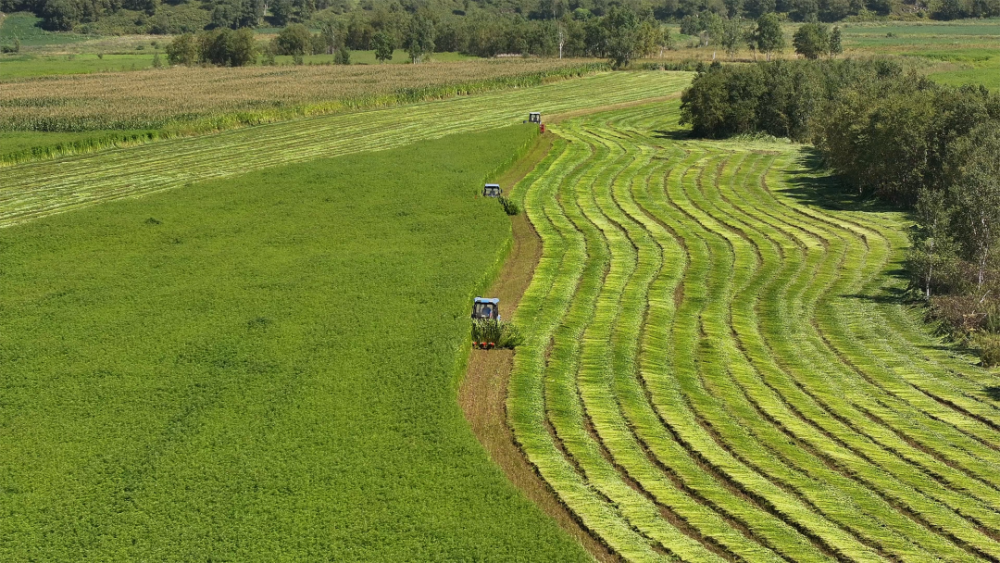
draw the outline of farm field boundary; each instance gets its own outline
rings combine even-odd
[[[894,276],[907,247],[903,214],[855,204],[809,166],[804,148],[782,143],[694,141],[677,128],[678,104],[672,101],[570,119],[550,127],[557,136],[551,152],[514,192],[541,238],[543,252],[513,318],[527,339],[515,352],[505,407],[513,439],[569,511],[617,556],[630,561],[841,561],[994,560],[1000,557],[999,482],[993,469],[1000,460],[1000,409],[991,394],[997,378],[928,332],[918,315],[895,298],[904,282]]]
[[[509,350],[485,351],[471,348],[458,395],[459,403],[473,431],[491,458],[504,472],[511,481],[565,530],[585,546],[598,561],[620,561],[599,540],[583,529],[550,488],[534,470],[517,447],[506,421],[506,390],[513,363],[513,352]],[[500,297],[501,315],[509,318],[527,287],[541,254],[541,240],[523,213],[511,218],[513,245],[497,278],[487,293],[490,297]],[[497,181],[508,188],[517,184],[548,155],[554,140],[552,135],[539,136],[529,153]]]
[[[12,166],[4,169],[5,182],[0,188],[0,227],[105,201],[162,191],[198,181],[232,176],[272,166],[374,150],[382,150],[463,131],[482,131],[524,121],[529,110],[549,114],[660,97],[678,92],[690,79],[690,73],[647,72],[625,73],[603,73],[546,85],[344,115],[321,116],[196,137],[174,139],[152,144]]]

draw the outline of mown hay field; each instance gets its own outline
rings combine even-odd
[[[690,73],[647,72],[643,73],[605,73],[533,87],[508,90],[358,113],[319,116],[208,135],[167,140],[151,144],[3,167],[4,182],[0,186],[0,227],[102,201],[175,188],[205,179],[228,177],[271,166],[373,150],[381,150],[464,131],[482,131],[525,121],[529,111],[540,111],[547,115],[676,94],[690,79]]]
[[[782,143],[694,141],[677,128],[678,104],[671,102],[584,117],[552,126],[559,139],[548,157],[515,191],[544,242],[542,259],[514,317],[526,340],[516,353],[506,409],[518,444],[556,493],[590,530],[628,561],[979,561],[1000,559],[1000,404],[996,401],[997,377],[934,336],[899,298],[905,283],[896,276],[907,245],[904,215],[854,203],[833,180],[817,171],[805,148]]]

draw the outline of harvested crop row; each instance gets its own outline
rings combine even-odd
[[[0,188],[0,227],[102,201],[160,191],[211,178],[228,177],[276,165],[401,146],[418,140],[437,138],[460,131],[486,130],[520,122],[532,110],[549,114],[667,95],[677,91],[688,78],[684,73],[629,73],[596,75],[536,87],[477,95],[443,102],[429,102],[359,114],[322,116],[198,137],[169,140],[140,146],[4,168],[5,183]]]
[[[751,445],[755,437],[759,444],[753,456],[746,456],[746,461],[799,495],[833,522],[847,529],[864,541],[901,555],[913,554],[916,550],[903,536],[884,529],[865,512],[872,510],[872,495],[856,490],[850,480],[845,479],[803,450],[801,444],[789,443],[788,436],[762,418],[757,412],[766,412],[768,418],[790,433],[789,427],[798,430],[795,418],[762,383],[740,351],[758,345],[752,307],[754,294],[761,284],[772,280],[779,260],[772,260],[774,251],[768,240],[754,230],[752,224],[727,215],[725,205],[718,196],[730,188],[720,181],[718,191],[709,191],[715,198],[702,199],[691,194],[704,211],[714,206],[718,211],[715,215],[730,229],[716,231],[720,236],[728,238],[739,262],[750,264],[762,260],[764,267],[730,301],[732,329],[728,326],[723,309],[716,312],[721,318],[713,330],[726,333],[735,331],[737,339],[717,338],[730,363],[728,370],[733,380],[727,380],[723,370],[716,370],[712,392],[722,399],[737,423],[714,422],[725,436],[739,435],[743,426],[753,435],[740,438]],[[919,535],[919,531],[907,526],[908,520],[876,504],[878,517],[900,526],[908,536]],[[750,240],[757,247],[751,249]]]
[[[795,146],[674,140],[660,133],[677,120],[676,104],[636,108],[571,120],[552,128],[573,150],[590,154],[584,173],[568,182],[566,172],[538,171],[518,187],[532,221],[542,218],[554,228],[542,238],[550,260],[560,264],[532,282],[533,306],[516,311],[517,322],[531,329],[534,340],[518,350],[514,375],[520,386],[535,388],[534,415],[541,429],[550,421],[549,446],[534,440],[527,457],[572,467],[573,487],[549,479],[554,490],[582,520],[598,518],[602,508],[590,503],[579,513],[571,501],[580,482],[593,487],[609,521],[632,530],[666,556],[693,561],[721,557],[733,560],[973,560],[999,558],[993,465],[997,461],[995,407],[977,394],[983,372],[940,350],[908,356],[914,350],[924,350],[930,338],[897,303],[862,304],[853,295],[877,293],[905,240],[891,235],[897,215],[820,209],[793,186],[808,181]],[[511,413],[522,409],[522,394],[512,392],[507,401]],[[515,437],[532,430],[511,418]],[[649,503],[659,510],[662,525],[651,521]],[[954,391],[959,407],[939,398]],[[542,296],[559,287],[557,300]]]

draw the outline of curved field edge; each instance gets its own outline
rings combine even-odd
[[[0,228],[109,200],[158,192],[205,180],[228,177],[272,166],[366,151],[383,150],[459,132],[480,131],[522,122],[530,111],[541,111],[545,115],[665,96],[678,92],[690,79],[689,73],[649,72],[604,73],[543,85],[345,115],[320,116],[196,137],[172,139],[158,143],[13,166],[4,169],[4,182],[0,189]]]
[[[933,339],[905,305],[891,298],[899,282],[886,273],[897,267],[905,249],[905,217],[844,203],[796,147],[778,144],[689,141],[676,128],[677,104],[661,104],[568,120],[552,127],[559,150],[519,185],[516,194],[544,242],[536,272],[514,317],[527,337],[515,355],[506,408],[516,443],[570,511],[615,552],[630,560],[678,559],[687,561],[788,559],[793,560],[975,560],[997,558],[1000,523],[996,518],[997,406],[983,390],[994,379]]]
[[[55,143],[45,143],[26,148],[0,152],[0,167],[79,154],[85,154],[113,148],[124,148],[172,138],[200,135],[291,120],[304,117],[352,113],[416,103],[540,85],[589,75],[606,69],[606,65],[596,63],[567,65],[563,68],[478,80],[419,87],[403,88],[389,94],[347,97],[322,102],[302,103],[287,107],[267,110],[222,111],[210,116],[182,120],[172,119],[162,123],[141,123],[126,127],[113,127],[114,123],[103,123],[83,129],[53,130],[51,135],[67,137],[83,137],[76,140],[69,139]],[[0,132],[0,142],[7,134],[28,133],[33,131],[19,128]],[[51,133],[47,130],[37,130],[39,140]],[[92,129],[104,130],[91,135],[87,133]],[[17,82],[6,83],[7,88],[14,88]],[[130,129],[142,131],[114,131],[110,129]]]
[[[480,290],[509,240],[509,221],[495,201],[475,197],[484,178],[508,166],[537,135],[533,126],[519,126],[413,144],[396,150],[286,166],[137,199],[109,203],[3,230],[4,282],[0,295],[0,386],[5,392],[0,424],[4,429],[0,557],[4,560],[326,560],[588,560],[586,552],[509,484],[475,440],[456,403],[455,361],[467,353],[469,297]]]
[[[466,420],[494,463],[503,470],[509,481],[586,548],[596,560],[605,562],[621,560],[579,523],[518,449],[506,420],[506,391],[512,367],[513,350],[478,350],[470,347],[458,395]],[[500,299],[501,314],[510,318],[529,282],[540,257],[541,240],[523,212],[511,218],[513,241],[511,250],[486,295]],[[531,150],[509,170],[495,180],[502,186],[516,186],[544,160],[552,158],[554,136],[549,134],[539,136]]]

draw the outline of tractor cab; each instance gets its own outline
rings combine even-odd
[[[500,321],[499,306],[499,298],[487,298],[475,297],[471,316],[473,320],[486,320],[490,319]]]
[[[494,198],[502,196],[502,190],[499,184],[485,184],[483,190],[483,197],[490,197]]]
[[[541,116],[540,112],[530,112],[529,115],[529,123],[534,123],[541,124]]]

